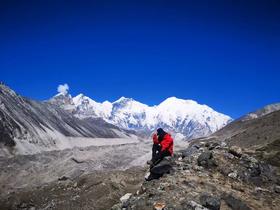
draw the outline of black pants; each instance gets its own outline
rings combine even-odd
[[[152,151],[152,162],[154,162],[158,156],[158,155],[161,150],[161,146],[158,144],[153,144]]]
[[[150,172],[152,175],[160,177],[161,176],[166,173],[170,171],[172,167],[171,164],[171,157],[169,156],[170,157],[165,157],[161,160],[157,161],[156,165],[154,165],[154,166],[150,168]]]

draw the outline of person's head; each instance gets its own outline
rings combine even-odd
[[[161,141],[165,135],[166,133],[162,128],[158,128],[157,131],[157,133],[159,141]]]
[[[160,136],[166,132],[161,128],[158,128],[157,131],[157,135]]]

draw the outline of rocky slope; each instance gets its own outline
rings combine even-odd
[[[280,111],[275,111],[265,115],[255,118],[243,120],[244,118],[234,121],[225,127],[213,134],[208,138],[215,138],[219,140],[228,142],[230,144],[248,148],[257,148],[273,142],[279,138],[280,134]]]
[[[99,117],[115,125],[124,129],[136,130],[139,133],[149,134],[159,127],[162,127],[174,134],[178,134],[189,139],[192,138],[206,136],[214,132],[228,124],[232,119],[228,116],[217,112],[208,106],[199,104],[192,100],[184,100],[173,97],[167,99],[158,105],[152,107],[134,100],[135,99],[122,97],[113,103],[106,101],[102,103],[99,103],[84,95],[80,94],[72,98],[71,95],[67,93],[60,93],[49,100],[50,103],[55,104],[72,113],[79,118],[92,117],[94,118]]]
[[[222,129],[212,135],[212,136],[208,138],[217,141],[224,141],[231,145],[236,145],[250,150],[268,163],[276,166],[280,166],[280,110],[277,111],[264,113],[258,110],[257,113],[263,113],[259,117],[255,117],[250,119],[246,118],[242,118],[231,123]]]
[[[237,120],[211,136],[195,140],[188,147],[176,152],[172,160],[173,169],[158,180],[148,182],[144,181],[144,173],[148,171],[148,167],[142,167],[146,160],[150,158],[151,142],[143,141],[128,142],[115,145],[98,145],[94,147],[78,148],[60,151],[45,152],[39,154],[0,158],[0,166],[4,169],[0,175],[0,209],[82,209],[143,210],[150,209],[181,210],[205,210],[209,209],[236,210],[240,209],[245,210],[279,210],[280,200],[279,140],[279,121],[280,117],[279,110],[271,113],[249,120]],[[174,149],[179,149],[176,141]],[[261,135],[258,140],[257,135]]]
[[[176,154],[173,159],[173,171],[158,180],[154,180],[150,182],[144,182],[136,194],[129,195],[120,202],[112,207],[113,210],[118,210],[123,208],[133,210],[159,209],[192,210],[216,210],[220,209],[225,210],[255,210],[262,209],[273,210],[279,209],[280,201],[280,120],[280,111],[260,111],[259,109],[253,118],[243,117],[231,123],[209,137],[196,139],[192,141],[188,148]]]
[[[271,104],[264,107],[254,112],[252,112],[248,114],[241,118],[241,120],[248,120],[258,118],[271,113],[276,111],[280,110],[280,103],[273,103],[275,104]]]
[[[209,142],[191,146],[187,149],[175,155],[173,159],[173,169],[170,174],[165,175],[158,180],[143,183],[136,193],[132,194],[128,194],[122,198],[120,203],[114,205],[111,209],[116,210],[126,209],[133,210],[151,210],[149,209],[166,210],[220,210],[256,210],[260,209],[265,210],[275,210],[279,209],[280,201],[280,177],[279,168],[269,165],[263,161],[257,159],[250,151],[244,150],[238,147],[228,147],[225,143]]]
[[[102,137],[109,138],[130,136],[128,132],[104,121],[99,118],[90,118],[80,119],[75,117],[68,112],[56,106],[49,103],[30,100],[19,95],[5,85],[1,84],[0,89],[0,155],[32,153],[49,150],[69,148],[70,145],[68,137]]]

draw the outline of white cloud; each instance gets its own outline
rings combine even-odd
[[[65,83],[65,84],[62,85],[62,84],[57,87],[57,90],[59,93],[66,94],[68,93],[69,88],[68,84]]]

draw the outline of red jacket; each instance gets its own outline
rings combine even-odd
[[[155,144],[159,144],[158,138],[156,133],[155,135],[154,133],[153,138],[154,145]]]
[[[172,156],[173,154],[173,139],[170,134],[167,133],[164,137],[162,141],[160,143],[156,134],[153,135],[153,140],[154,144],[160,144],[161,146],[161,152],[165,151],[166,149]]]

